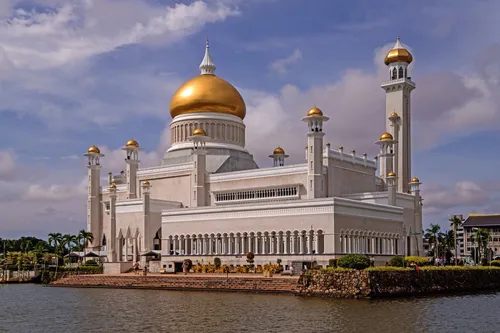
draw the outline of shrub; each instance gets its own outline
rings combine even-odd
[[[83,266],[99,266],[99,265],[96,260],[86,260],[88,261],[84,262]]]
[[[219,269],[221,266],[221,259],[217,257],[215,258],[214,259],[214,264],[216,269]]]
[[[390,262],[389,260],[391,266],[396,267],[403,267],[404,265],[404,261],[405,261],[403,256],[396,256],[392,258],[391,257]]]
[[[395,266],[379,266],[375,267],[371,267],[367,268],[367,270],[372,271],[402,271],[411,270],[410,268],[406,268]]]
[[[349,254],[340,258],[337,263],[338,267],[355,269],[359,270],[368,268],[370,265],[370,260],[367,255],[357,254]]]
[[[421,267],[424,266],[432,266],[433,264],[434,263],[427,258],[428,257],[411,256],[407,256],[406,258],[405,256],[406,265],[408,265],[412,263],[413,262],[417,265]]]
[[[187,263],[187,269],[188,271],[192,269],[191,268],[193,267],[193,264],[191,260],[190,259],[186,259],[183,261]]]
[[[280,265],[281,265],[282,261],[283,260],[278,258],[277,260],[277,264]]]
[[[491,261],[490,265],[496,267],[500,267],[500,260],[495,260]]]
[[[328,266],[329,267],[335,268],[339,265],[337,265],[338,261],[338,259],[329,259]]]

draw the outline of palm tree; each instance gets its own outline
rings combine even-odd
[[[75,235],[67,234],[62,237],[62,248],[67,247],[68,251],[68,263],[70,259],[69,253],[70,255],[71,253],[71,251],[74,244],[76,244],[76,240],[77,238]]]
[[[80,229],[78,236],[77,236],[80,241],[82,241],[82,248],[84,249],[84,253],[85,255],[85,250],[88,246],[89,243],[93,242],[94,238],[92,232],[87,231],[83,229],[81,231]]]
[[[59,252],[60,246],[62,239],[62,234],[60,233],[51,233],[47,236],[49,236],[48,241],[50,246],[53,246],[55,250],[57,259],[55,275],[57,278],[57,274],[59,262]]]
[[[439,245],[440,225],[436,224],[431,224],[429,228],[426,231],[425,236],[429,241],[430,244],[434,244],[434,259],[438,258],[439,254]]]
[[[26,255],[28,251],[32,246],[32,241],[23,237],[22,236],[20,247],[21,247],[21,251],[24,251]]]
[[[475,238],[478,245],[478,251],[480,255],[481,253],[481,248],[483,253],[482,257],[482,261],[487,261],[488,249],[488,244],[491,239],[491,234],[489,230],[484,228],[479,228],[476,232]]]
[[[455,259],[455,265],[457,265],[458,261],[458,254],[457,237],[457,229],[462,223],[462,219],[459,217],[461,216],[454,215],[450,220],[451,223],[452,221],[453,227],[454,239]]]

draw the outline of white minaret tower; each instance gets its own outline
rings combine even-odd
[[[193,142],[193,148],[192,152],[194,167],[192,177],[192,192],[191,207],[197,207],[206,206],[205,185],[206,163],[206,142],[209,138],[204,130],[200,128],[198,128],[193,131],[192,136],[187,138]]]
[[[392,123],[391,115],[394,111],[401,118],[398,120],[400,128],[398,136],[393,138],[398,142],[397,149],[397,163],[398,169],[393,171],[399,175],[400,183],[398,191],[406,193],[409,191],[409,187],[411,170],[411,92],[415,88],[415,84],[409,75],[408,68],[409,64],[413,61],[413,55],[401,44],[399,36],[393,48],[386,56],[384,62],[388,66],[389,76],[389,80],[382,83],[381,87],[386,91],[386,131],[391,132]]]
[[[273,150],[273,153],[268,157],[273,159],[273,166],[276,167],[280,166],[284,166],[284,160],[290,156],[288,154],[287,156],[284,150],[284,149],[278,146],[278,147]]]
[[[420,188],[421,182],[417,177],[413,177],[410,183],[409,182],[410,190],[411,194],[413,194],[415,198],[415,204],[414,209],[415,215],[414,224],[411,229],[411,231],[419,235],[415,239],[415,241],[410,241],[411,247],[410,246],[411,251],[411,255],[421,255],[423,252],[423,240],[421,236],[422,230],[423,229],[422,222],[422,199],[420,195]]]
[[[400,127],[400,120],[401,118],[399,116],[396,112],[392,112],[389,118],[389,120],[391,123],[391,130],[390,134],[392,134],[393,138],[397,138],[399,137]],[[393,166],[392,171],[400,169],[399,168],[399,145],[397,139],[394,143],[393,147],[394,153],[393,162]],[[402,182],[398,182],[398,183],[397,191],[400,192],[405,193],[404,190],[404,186],[403,188]]]
[[[100,151],[99,148],[94,145],[88,148],[87,154],[83,154],[88,158],[88,191],[87,214],[87,230],[91,232],[94,240],[88,246],[94,250],[99,250],[98,247],[101,241],[101,202],[100,179],[100,158],[104,156]]]
[[[387,175],[393,171],[394,163],[393,164],[394,150],[394,144],[397,142],[390,133],[384,132],[380,137],[378,141],[374,142],[380,147],[378,158],[380,166],[379,175],[384,181],[385,186],[388,186],[387,179]]]
[[[116,197],[117,199],[116,190],[116,185],[112,182],[109,187],[110,207],[110,232],[109,239],[107,245],[107,257],[109,262],[116,262],[116,241],[117,237],[116,232]]]
[[[122,146],[122,150],[126,151],[126,157],[125,161],[127,165],[126,170],[127,191],[127,195],[128,199],[137,199],[138,195],[137,172],[139,167],[139,151],[141,150],[137,141],[135,140],[129,140],[123,148]]]
[[[149,181],[145,180],[142,184],[142,198],[144,210],[144,214],[143,225],[144,234],[148,235],[152,233],[157,231],[151,229],[151,225],[150,202],[150,193],[151,185]],[[144,237],[144,241],[142,247],[139,251],[148,251],[153,250],[154,246],[152,238]]]
[[[216,66],[211,57],[210,53],[209,42],[207,38],[206,43],[206,45],[205,54],[199,67],[201,72],[201,75],[206,75],[206,74],[210,75],[214,75],[215,69],[216,71]]]
[[[396,206],[396,201],[397,181],[397,177],[395,173],[391,171],[387,174],[386,175],[386,179],[388,190],[388,205],[395,206]]]
[[[309,199],[324,197],[325,189],[324,191],[323,162],[323,138],[325,134],[322,132],[324,122],[328,121],[328,117],[323,116],[323,112],[319,108],[315,107],[308,112],[306,117],[302,118],[302,121],[307,122],[309,130],[307,134],[308,140],[307,158],[308,170],[308,176],[307,193]]]

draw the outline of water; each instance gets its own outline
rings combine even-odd
[[[422,332],[495,332],[499,330],[498,317],[500,306],[500,293],[402,299],[364,300],[307,298],[279,295],[264,295],[240,293],[194,292],[107,289],[65,288],[44,287],[36,285],[0,285],[0,332],[173,332],[177,333],[190,332],[355,332],[387,333]]]

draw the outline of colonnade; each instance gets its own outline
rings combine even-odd
[[[254,232],[221,233],[182,235],[172,235],[164,239],[165,245],[164,249],[170,249],[170,251],[164,251],[162,255],[245,255],[249,252],[259,255],[302,254],[324,254],[324,235],[322,230],[312,230],[304,231]]]
[[[366,231],[350,230],[341,230],[339,237],[340,243],[340,252],[344,254],[356,253],[369,254],[394,255],[399,254],[400,238],[399,234]]]

